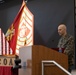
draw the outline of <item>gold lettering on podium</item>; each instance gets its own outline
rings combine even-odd
[[[13,66],[14,64],[15,57],[10,57],[4,56],[0,56],[0,66]]]

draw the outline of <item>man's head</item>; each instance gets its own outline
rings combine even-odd
[[[67,33],[66,29],[66,25],[64,24],[60,24],[58,27],[58,32],[60,36],[65,36]]]

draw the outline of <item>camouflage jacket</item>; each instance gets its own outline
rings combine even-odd
[[[74,63],[74,40],[73,36],[67,34],[65,37],[61,37],[58,44],[58,48],[64,48],[64,53],[68,55],[68,62],[69,66],[73,65]]]

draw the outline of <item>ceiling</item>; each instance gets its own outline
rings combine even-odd
[[[12,0],[0,0],[0,4],[3,3],[11,1]]]
[[[0,4],[5,3],[12,1],[20,1],[18,0],[0,0]],[[24,0],[27,1],[33,1],[31,0]],[[19,0],[21,1],[23,0]]]
[[[75,8],[76,6],[76,0],[75,1]]]
[[[15,1],[23,1],[21,0],[0,0],[0,4],[2,4]]]

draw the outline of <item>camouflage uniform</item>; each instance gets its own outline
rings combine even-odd
[[[68,63],[69,69],[74,63],[74,40],[73,36],[67,34],[65,37],[61,37],[61,39],[60,39],[58,44],[58,48],[64,48],[64,53],[68,55]]]

